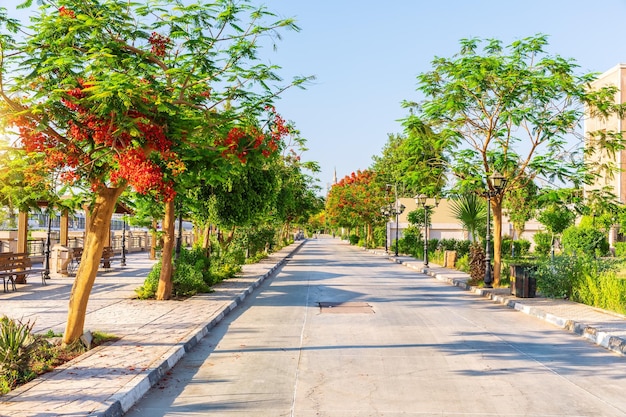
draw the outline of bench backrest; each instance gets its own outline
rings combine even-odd
[[[3,256],[0,256],[0,271],[4,271],[21,270],[32,267],[31,259],[27,253],[3,253]]]

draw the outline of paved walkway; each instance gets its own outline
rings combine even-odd
[[[104,331],[122,337],[118,342],[91,350],[86,354],[0,398],[0,417],[94,416],[121,416],[175,365],[177,361],[221,320],[280,266],[304,242],[298,242],[274,254],[259,264],[245,266],[242,276],[228,280],[215,288],[215,292],[196,296],[184,301],[133,301],[134,291],[142,282],[153,264],[144,253],[130,255],[125,268],[117,268],[98,276],[89,303],[85,329]],[[537,298],[520,299],[508,296],[508,290],[473,290],[465,285],[468,275],[433,265],[428,274],[442,281],[465,288],[521,311],[582,335],[592,341],[622,354],[626,353],[626,318],[621,316],[568,301]],[[63,332],[67,313],[67,302],[73,278],[54,277],[46,287],[31,279],[32,284],[20,285],[17,292],[0,293],[0,314],[24,320],[35,320],[35,332],[44,332],[50,329],[56,332]],[[370,251],[373,256],[383,256],[411,268],[422,270],[422,263],[407,257],[395,257]]]

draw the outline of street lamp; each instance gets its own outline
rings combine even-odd
[[[490,188],[487,180],[487,189],[486,193],[487,197],[487,224],[486,243],[485,266],[485,271],[484,284],[485,288],[492,288],[493,279],[492,278],[492,271],[491,258],[490,254],[491,250],[490,238],[491,232],[490,224],[491,198],[500,195],[506,185],[506,178],[497,172],[494,172],[490,177],[493,190]]]
[[[394,188],[395,202],[389,205],[389,213],[391,216],[395,216],[395,229],[396,227],[395,234],[395,256],[398,257],[398,251],[399,229],[399,215],[403,213],[405,206],[399,203],[398,199],[397,184],[392,185],[387,183],[386,187],[388,191],[393,187]]]
[[[396,231],[395,229],[396,234],[395,239],[395,255],[397,258],[399,247],[398,249],[399,231],[399,215],[402,214],[406,207],[402,204],[397,204],[399,203],[397,199],[394,205],[391,210],[391,214],[396,216],[395,217],[395,223]]]
[[[385,253],[389,252],[388,251],[388,219],[390,215],[390,205],[387,205],[380,208],[381,213],[386,220],[385,227]]]
[[[427,203],[428,198],[426,194],[421,194],[414,197],[417,204],[424,209],[424,244],[423,267],[423,272],[426,272],[429,266],[428,255],[428,210],[434,206],[428,206]],[[435,206],[433,207],[437,207],[439,203],[439,197],[434,197]]]
[[[123,222],[122,239],[121,260],[121,265],[122,267],[126,266],[126,220],[124,216],[123,218]]]
[[[47,230],[45,251],[44,266],[44,271],[43,275],[44,281],[45,284],[45,280],[50,278],[50,265],[51,243],[51,232],[52,214],[49,203],[48,201],[48,209]]]

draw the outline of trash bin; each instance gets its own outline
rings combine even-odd
[[[70,260],[69,248],[65,246],[59,244],[55,244],[51,249],[50,267],[50,271],[53,273],[68,275],[67,270],[67,265],[71,259]]]
[[[521,298],[531,298],[535,297],[536,291],[536,279],[532,275],[533,267],[526,265],[510,265],[510,272],[511,282],[510,286],[511,290],[511,295]]]

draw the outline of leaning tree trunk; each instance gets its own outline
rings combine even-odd
[[[501,262],[502,256],[501,252],[502,220],[502,198],[497,197],[492,200],[493,222],[493,240],[494,262],[493,269],[494,275],[494,279],[493,283],[494,287],[499,287],[501,279]]]
[[[172,278],[174,270],[172,261],[173,257],[173,252],[175,237],[175,222],[176,218],[174,201],[170,201],[165,204],[165,214],[163,224],[163,233],[164,231],[162,254],[162,263],[160,276],[156,296],[156,300],[166,300],[170,299],[173,287]]]
[[[77,341],[84,332],[84,325],[88,301],[98,270],[104,246],[108,239],[107,233],[109,233],[111,218],[118,200],[125,187],[103,188],[97,192],[95,202],[90,209],[89,222],[81,260],[70,295],[67,322],[63,340],[64,345]]]

